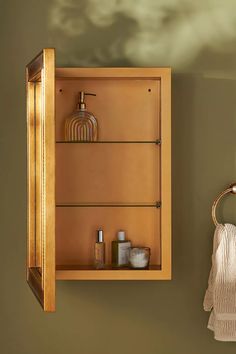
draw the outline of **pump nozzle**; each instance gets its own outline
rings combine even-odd
[[[86,105],[84,101],[85,97],[85,95],[97,96],[95,95],[97,94],[91,93],[85,93],[84,91],[80,91],[79,94],[79,99],[78,108],[81,109],[86,109]]]

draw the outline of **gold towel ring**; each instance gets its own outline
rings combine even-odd
[[[212,218],[215,225],[215,226],[219,225],[219,224],[216,218],[216,208],[221,198],[227,194],[230,193],[236,194],[236,183],[233,183],[216,198],[213,204],[212,209]]]

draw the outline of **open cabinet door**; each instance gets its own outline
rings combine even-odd
[[[27,188],[28,196],[27,202],[28,206],[27,253],[27,280],[29,285],[45,311],[55,311],[55,101],[55,50],[50,48],[44,50],[26,66],[27,102]]]

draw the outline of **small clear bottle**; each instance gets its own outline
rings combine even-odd
[[[101,269],[105,268],[105,244],[103,234],[103,230],[99,229],[97,232],[97,240],[95,244],[94,251],[94,265],[96,269]]]
[[[131,242],[130,241],[125,239],[125,231],[121,230],[117,232],[117,240],[112,241],[112,266],[116,268],[120,268],[128,266],[129,260],[128,255],[129,257],[129,250],[131,246]]]
[[[76,111],[70,116],[66,119],[65,126],[65,141],[97,141],[98,135],[98,128],[97,121],[93,114],[87,111],[85,101],[85,96],[88,95],[96,96],[96,94],[90,93],[86,93],[83,91],[81,91],[79,97],[79,102],[77,105]]]

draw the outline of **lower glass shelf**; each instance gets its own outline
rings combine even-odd
[[[161,202],[158,201],[154,203],[105,203],[107,202],[99,203],[57,203],[56,206],[61,208],[64,207],[153,207],[160,208],[161,206]]]
[[[104,269],[100,270],[95,269],[92,265],[85,266],[77,265],[58,265],[56,268],[56,279],[59,280],[156,280],[167,279],[165,272],[162,269],[161,265],[150,265],[148,269],[142,270],[126,268],[116,269],[112,268],[112,266],[108,265]]]

